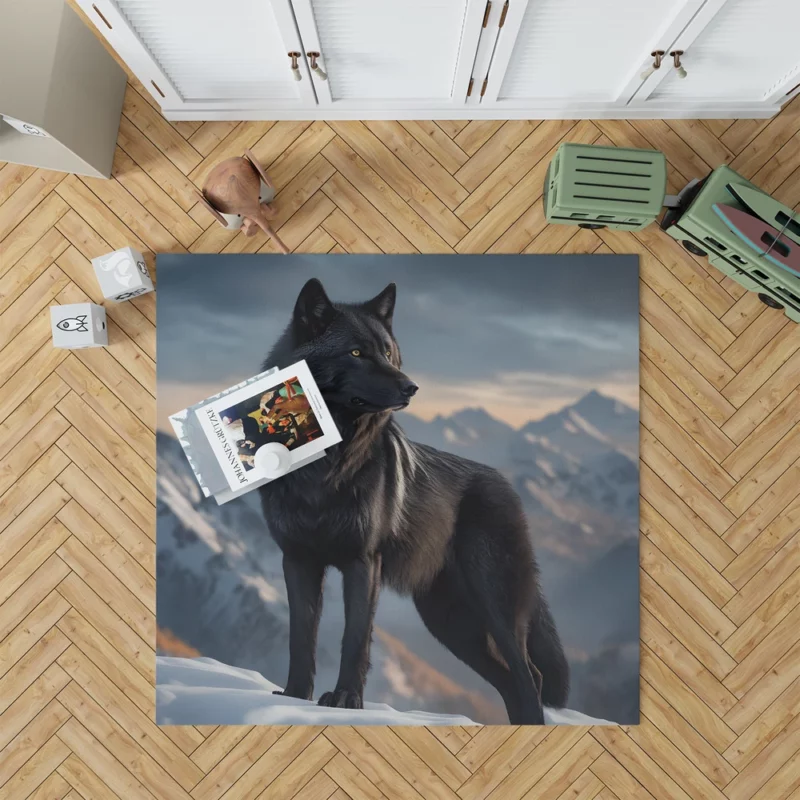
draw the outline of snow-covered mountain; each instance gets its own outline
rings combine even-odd
[[[591,391],[574,404],[566,407],[539,420],[530,422],[522,428],[522,435],[532,441],[545,441],[553,447],[581,458],[607,452],[610,448],[618,450],[633,459],[638,459],[638,412],[618,400],[604,396],[596,391]]]
[[[620,402],[592,390],[573,405],[516,429],[492,417],[483,409],[463,409],[447,417],[438,416],[427,423],[409,413],[398,414],[398,420],[412,440],[486,463],[504,472],[520,495],[527,510],[537,551],[549,551],[550,562],[563,560],[586,564],[622,541],[635,539],[638,526],[638,412]]]
[[[498,467],[509,478],[524,502],[547,594],[551,599],[560,632],[567,649],[591,658],[597,642],[629,643],[639,638],[635,623],[619,630],[619,620],[592,614],[593,642],[585,643],[585,614],[575,610],[571,588],[578,576],[599,561],[622,543],[636,543],[638,524],[638,464],[632,458],[638,447],[638,413],[593,391],[573,405],[517,430],[480,409],[466,409],[427,422],[404,412],[397,417],[410,439]],[[208,657],[284,681],[288,668],[288,612],[280,553],[268,533],[256,491],[221,506],[203,497],[177,440],[165,434],[158,433],[158,625],[174,638]],[[400,712],[422,707],[435,713],[460,713],[484,723],[505,722],[505,713],[496,692],[430,637],[409,600],[386,591],[381,594],[366,700],[389,704]],[[333,569],[328,575],[318,649],[317,694],[335,686],[344,621],[340,574]],[[638,609],[638,594],[618,601]],[[593,708],[594,712],[614,718],[613,709]],[[592,597],[580,597],[583,608],[592,608]],[[599,592],[608,585],[598,581]]]

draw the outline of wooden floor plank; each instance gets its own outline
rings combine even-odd
[[[452,247],[467,233],[466,227],[438,197],[427,189],[417,177],[375,136],[361,123],[348,122],[344,123],[330,123],[331,128],[391,187]]]
[[[337,139],[324,148],[323,154],[328,161],[418,249],[423,252],[452,252],[452,248],[435,232],[428,227],[420,215],[405,202],[400,195],[390,188],[368,164],[345,143]]]
[[[545,158],[560,140],[568,134],[571,142],[580,138],[576,132],[576,124],[571,121],[545,121],[534,129],[511,156],[507,158],[475,188],[469,198],[456,209],[456,213],[466,224],[472,228],[508,194],[525,176],[536,163]],[[586,136],[596,135],[597,128],[584,126]]]
[[[366,207],[364,198],[348,180],[338,173],[323,185],[323,191],[333,201],[343,214],[352,218],[358,208],[358,218],[359,226],[369,238],[385,253],[410,253],[417,252],[415,247],[373,206]]]
[[[30,650],[49,629],[58,623],[63,616],[70,611],[69,604],[56,592],[51,592],[19,624],[15,629],[8,634],[0,645],[0,677],[8,672],[11,667]]]
[[[34,172],[2,205],[2,214],[0,218],[0,243],[4,242],[14,229],[28,218],[37,206],[47,198],[53,189],[59,185],[64,179],[64,174],[41,169]]]
[[[41,535],[42,530],[69,500],[69,496],[56,484],[52,483],[3,531],[3,536],[0,540],[0,565],[4,567],[28,545],[47,538]],[[7,589],[15,578],[9,571],[4,585],[0,590],[3,596],[8,596],[11,590]]]
[[[441,129],[435,122],[422,120],[415,121],[405,120],[399,123],[446,169],[453,175],[465,162],[469,160],[469,156],[448,136]]]
[[[142,169],[121,149],[117,148],[112,168],[112,176],[161,223],[184,247],[188,247],[202,231],[199,225]]]
[[[122,577],[127,588],[145,607],[154,612],[156,607],[153,598],[155,583],[153,576],[148,573],[120,546],[118,542],[97,523],[89,512],[73,499],[57,512],[56,518],[80,541],[111,570]]]
[[[662,733],[667,741],[679,750],[689,760],[720,790],[724,787],[737,775],[736,771],[727,760],[716,751],[646,680],[642,683],[641,702],[645,724],[640,726],[641,730],[649,734],[652,725]],[[631,734],[635,740],[639,731],[633,728]],[[673,763],[675,759],[670,757],[667,763]]]
[[[197,201],[196,187],[175,165],[172,161],[145,136],[138,129],[125,115],[121,116],[117,145],[142,169],[185,211],[189,211]]]
[[[147,753],[142,753],[139,742],[135,740],[81,688],[77,682],[73,681],[58,694],[59,703],[92,735],[134,776],[157,798],[165,793],[177,800],[189,800],[190,796],[175,779],[169,767],[166,769]]]
[[[113,800],[118,797],[128,795],[118,795],[108,786],[87,766],[73,753],[59,767],[58,774],[62,777],[74,788],[68,796],[68,800],[72,800],[73,796],[84,798],[90,797],[99,800]],[[102,764],[96,760],[95,766],[102,771]]]
[[[681,606],[682,610],[690,609],[694,621],[717,642],[722,643],[736,630],[735,626],[725,614],[680,570],[665,555],[653,541],[643,541],[641,545],[640,561],[643,568],[654,581]]]
[[[40,276],[67,247],[68,243],[57,230],[51,228],[19,261],[12,269],[10,263],[1,262],[9,268],[2,280],[2,288],[0,288],[0,315],[4,311]]]
[[[93,627],[108,640],[118,653],[123,656],[152,686],[155,679],[155,659],[151,644],[144,642],[111,608],[100,596],[96,593],[74,572],[70,572],[57,586],[58,593],[63,597],[86,619],[91,619]]]
[[[742,623],[752,615],[761,617],[759,606],[763,603],[777,603],[782,609],[787,599],[779,589],[786,582],[798,580],[795,572],[800,566],[800,536],[796,535],[781,547],[757,572],[759,579],[755,581],[751,580],[744,584],[737,595],[722,608],[731,619],[742,627]],[[764,612],[764,617],[773,617],[773,613],[768,610]]]
[[[433,158],[399,122],[387,120],[374,120],[365,123],[366,127],[378,138],[432,191],[452,210],[456,207],[468,196],[468,192],[437,160]]]
[[[661,453],[660,463],[673,465],[672,472],[682,473],[682,467],[686,469],[691,477],[684,482],[682,476],[678,478],[681,494],[691,507],[705,505],[709,516],[708,522],[716,532],[721,533],[735,521],[733,514],[720,503],[715,503],[713,499],[703,497],[702,490],[693,491],[684,484],[700,482],[715,498],[721,498],[734,488],[735,482],[730,475],[702,450],[691,446],[691,439],[661,408],[649,394],[642,393],[642,422],[664,449],[653,453],[652,458],[657,458]],[[666,475],[660,473],[663,480]]]
[[[0,244],[0,274],[6,273],[29,252],[62,216],[68,212],[69,206],[57,195],[50,193],[45,198]],[[11,277],[6,275],[4,282]]]
[[[144,98],[133,86],[129,84],[125,96],[123,107],[123,114],[162,152],[185,174],[189,174],[202,160],[200,155]]]
[[[0,206],[33,174],[36,168],[31,166],[7,163],[0,167]]]
[[[505,159],[513,155],[519,146],[539,123],[534,121],[518,120],[509,120],[481,146],[461,168],[454,176],[464,187],[471,191],[475,190],[484,180],[490,176]]]
[[[640,508],[641,520],[641,530],[693,583],[700,590],[720,609],[736,595],[736,590],[702,555],[698,550],[657,512],[646,500],[642,499]]]
[[[749,616],[723,644],[726,650],[740,662],[754,651],[776,627],[795,611],[800,598],[798,591],[800,584],[800,574],[796,570],[783,581],[769,598]],[[730,615],[727,609],[726,614]]]

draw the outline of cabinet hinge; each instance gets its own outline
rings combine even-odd
[[[488,75],[484,80],[481,90],[480,95],[480,97],[483,97],[486,91],[488,82]]]
[[[474,78],[470,78],[469,84],[468,85],[468,89],[466,95],[467,97],[471,96],[472,91],[474,83]]]
[[[500,19],[498,27],[501,28],[503,27],[505,22],[509,6],[509,0],[506,0],[502,10]]]
[[[487,4],[486,6],[482,24],[482,28],[486,28],[492,5],[491,0],[487,0]]]

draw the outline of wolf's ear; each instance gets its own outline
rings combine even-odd
[[[322,334],[337,313],[318,278],[312,278],[304,285],[297,299],[293,315],[293,326],[295,333],[300,341],[306,341]]]
[[[396,283],[390,283],[384,290],[375,297],[365,303],[365,307],[380,318],[387,326],[391,327],[396,299]]]

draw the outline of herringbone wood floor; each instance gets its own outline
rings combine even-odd
[[[561,140],[662,148],[669,159],[672,190],[725,161],[788,204],[800,202],[799,102],[772,121],[319,122],[166,123],[143,88],[132,80],[126,97],[112,181],[83,179],[10,164],[0,167],[0,795],[5,798],[176,798],[206,800],[249,798],[499,800],[678,798],[775,800],[800,796],[800,430],[800,329],[652,227],[638,234],[545,226],[540,195],[546,165]],[[627,728],[419,729],[156,727],[154,721],[155,568],[154,456],[155,322],[153,294],[108,307],[110,347],[69,353],[51,348],[47,306],[99,297],[88,258],[127,244],[152,252],[273,252],[263,237],[230,236],[197,204],[193,193],[214,162],[251,146],[279,186],[277,227],[288,246],[300,252],[635,252],[641,257],[641,569],[641,726]]]

